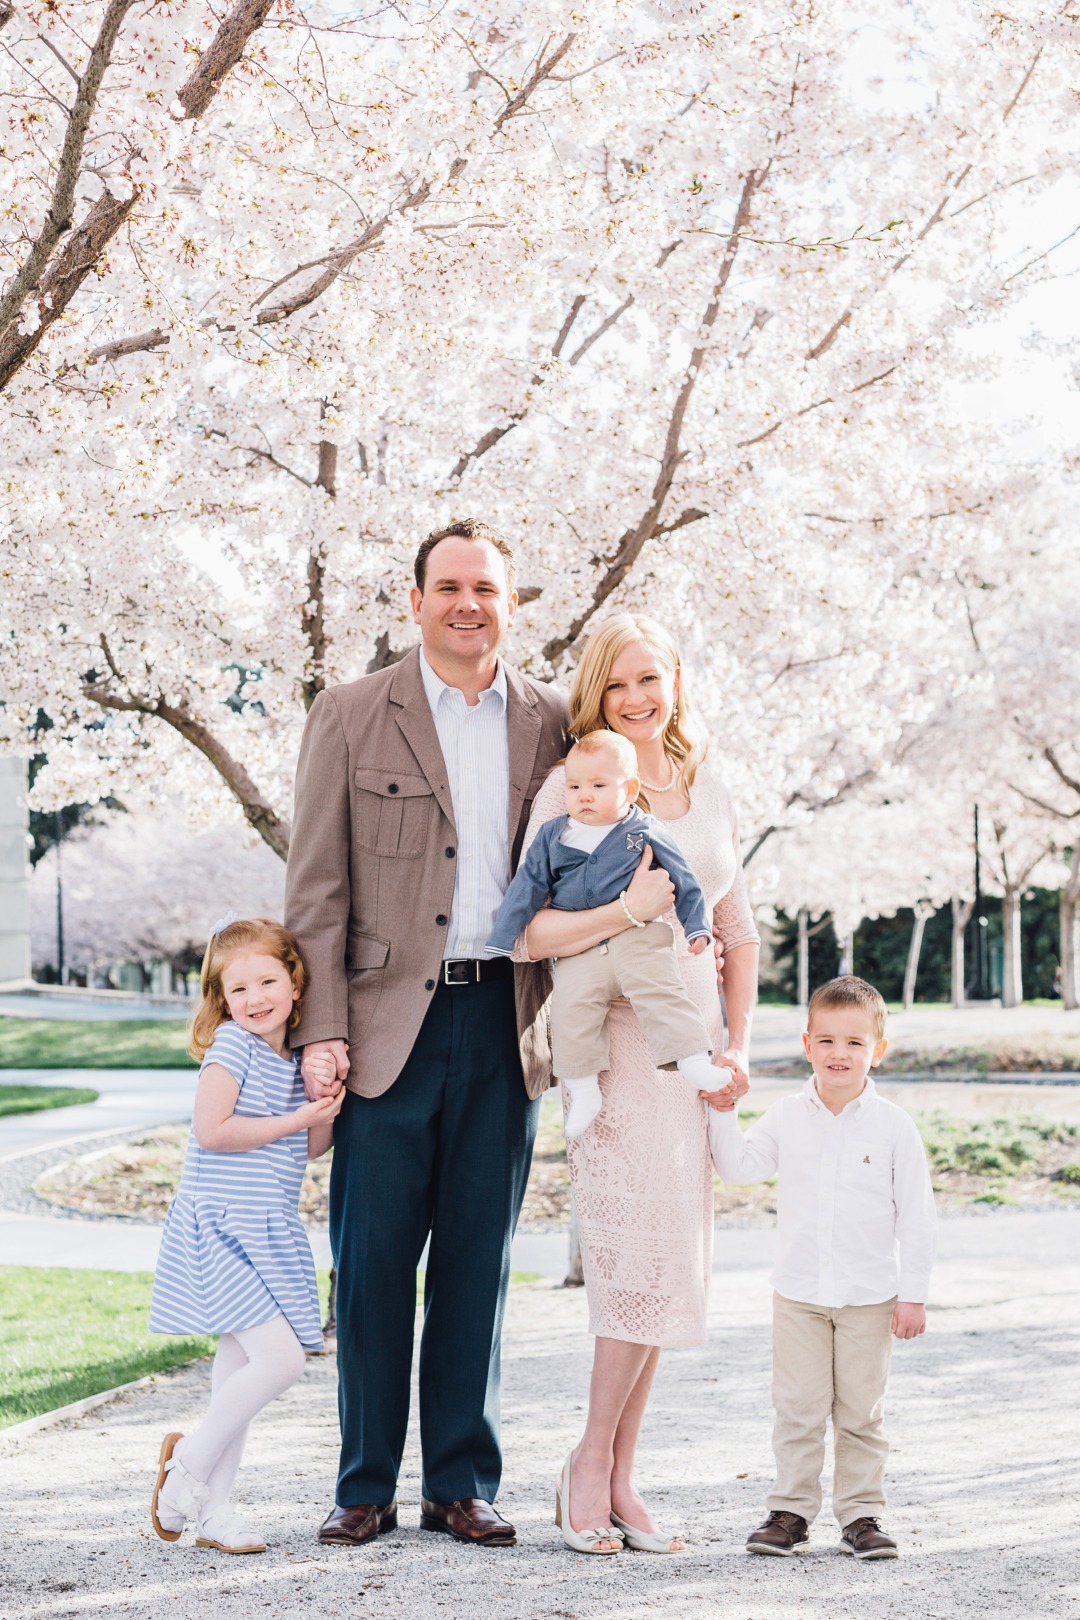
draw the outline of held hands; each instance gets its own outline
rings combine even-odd
[[[709,943],[708,939],[703,936],[699,936],[688,943],[688,951],[692,954],[696,956],[700,955],[707,947]]]
[[[924,1333],[926,1329],[926,1310],[924,1304],[898,1301],[894,1308],[891,1323],[891,1333],[899,1339],[912,1339]]]
[[[339,1039],[311,1043],[304,1047],[301,1063],[301,1071],[307,1097],[313,1101],[337,1095],[341,1089],[340,1083],[348,1075],[350,1064],[347,1041]]]
[[[626,890],[626,905],[631,914],[641,922],[652,921],[659,917],[673,905],[675,893],[673,883],[664,868],[652,866],[653,854],[651,845],[646,844],[639,864]]]
[[[728,1083],[715,1091],[698,1093],[717,1111],[731,1111],[735,1106],[738,1098],[746,1094],[750,1088],[746,1068],[746,1055],[740,1051],[731,1050],[712,1056],[713,1066],[730,1071]]]
[[[345,1088],[339,1085],[336,1094],[324,1096],[317,1100],[304,1103],[294,1116],[297,1130],[311,1129],[331,1124],[340,1112],[344,1102]]]

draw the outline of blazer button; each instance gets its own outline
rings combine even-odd
[[[445,850],[445,854],[447,858],[453,858],[456,853],[454,846],[447,846]]]
[[[442,926],[447,923],[447,916],[441,913],[437,915],[435,920],[437,925]]]
[[[399,785],[395,782],[391,782],[388,786],[389,793],[394,794],[399,793]]]
[[[432,991],[435,987],[435,982],[432,978],[425,981],[425,989],[428,991]]]

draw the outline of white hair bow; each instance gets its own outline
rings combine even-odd
[[[218,935],[228,926],[238,920],[238,913],[233,910],[228,910],[212,927],[212,935]]]

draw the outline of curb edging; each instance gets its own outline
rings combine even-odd
[[[10,1440],[24,1438],[65,1421],[76,1419],[110,1403],[127,1393],[146,1388],[155,1383],[160,1375],[155,1373],[89,1396],[0,1430],[0,1446]]]

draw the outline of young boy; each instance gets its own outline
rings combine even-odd
[[[774,1272],[773,1367],[775,1485],[767,1500],[768,1516],[746,1543],[749,1551],[788,1557],[808,1539],[808,1527],[820,1509],[826,1422],[832,1416],[834,1437],[833,1508],[842,1530],[841,1545],[859,1559],[896,1558],[897,1544],[880,1528],[887,1443],[882,1426],[892,1335],[906,1340],[924,1333],[929,1277],[935,1249],[935,1209],[925,1153],[911,1116],[878,1096],[870,1072],[885,1054],[885,1003],[875,988],[857,976],[841,976],[822,986],[811,998],[803,1044],[814,1074],[799,1094],[780,1099],[742,1135],[733,1109],[709,1111],[710,1142],[716,1171],[730,1184],[750,1184],[778,1174],[779,1261]]]
[[[608,1066],[607,1012],[613,998],[624,995],[635,1009],[659,1068],[678,1068],[695,1094],[716,1089],[719,1071],[710,1063],[710,1038],[703,1017],[685,989],[676,961],[672,927],[659,920],[645,922],[631,915],[625,892],[648,844],[674,885],[676,911],[693,954],[700,954],[712,940],[703,894],[679,850],[658,824],[633,804],[640,789],[634,745],[620,734],[598,729],[574,744],[565,760],[566,812],[542,824],[501,904],[486,948],[508,956],[518,935],[549,898],[556,909],[585,910],[619,899],[632,927],[587,951],[555,961],[551,1014],[553,1067],[571,1101],[564,1128],[568,1138],[582,1133],[599,1113],[603,1103],[597,1075]]]

